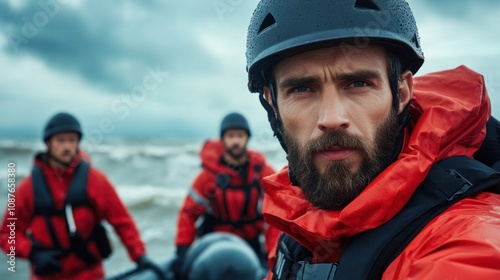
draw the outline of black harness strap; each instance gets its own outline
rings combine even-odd
[[[257,188],[259,195],[262,191],[259,181],[260,176],[262,168],[262,165],[254,165],[254,175],[251,182],[248,184],[248,178],[243,178],[246,184],[242,185],[231,185],[230,178],[229,174],[219,173],[216,176],[216,186],[222,190],[223,198],[223,204],[222,209],[219,209],[219,213],[225,212],[228,219],[224,219],[221,217],[213,217],[211,218],[214,223],[219,225],[224,224],[230,224],[236,227],[240,227],[246,224],[252,223],[258,220],[262,220],[261,214],[256,216],[258,217],[247,219],[243,218],[249,214],[248,213],[251,197],[250,197],[252,188]],[[228,204],[227,199],[227,190],[243,190],[245,193],[245,199],[244,204],[242,210],[240,214],[243,219],[236,221],[230,221],[230,216]]]
[[[476,194],[482,191],[492,191],[500,185],[500,173],[476,160],[463,156],[458,156],[446,159],[433,165],[426,179],[417,189],[409,201],[400,212],[385,224],[375,229],[356,235],[340,257],[340,264],[314,264],[300,260],[298,256],[291,257],[300,267],[296,274],[290,276],[299,279],[380,279],[383,273],[388,266],[404,249],[422,229],[435,217],[463,198]],[[289,277],[281,278],[279,274],[275,279],[290,279]],[[336,278],[331,277],[333,270]]]
[[[74,176],[67,193],[66,200],[65,204],[69,204],[74,207],[85,206],[89,205],[89,201],[87,195],[87,186],[88,176],[90,168],[90,165],[86,162],[82,160],[77,167],[75,171]]]
[[[388,222],[379,228],[357,235],[341,256],[340,265],[337,271],[338,279],[379,279],[389,264],[394,260],[429,221],[443,212],[456,202],[464,198],[489,189],[500,184],[500,173],[477,161],[465,156],[458,156],[446,159],[433,165],[427,177],[401,212]],[[353,269],[355,274],[362,278],[353,277]]]
[[[73,253],[88,265],[91,265],[97,262],[97,258],[88,250],[87,244],[92,240],[99,238],[108,238],[100,235],[105,234],[100,224],[96,226],[89,238],[83,238],[77,231],[71,232],[69,226],[65,210],[66,205],[71,206],[71,209],[79,207],[88,207],[90,204],[87,195],[87,182],[90,165],[86,162],[81,160],[75,170],[74,176],[68,189],[63,208],[59,209],[54,207],[53,202],[43,171],[38,167],[34,166],[32,172],[33,185],[35,197],[34,215],[43,215],[46,222],[55,249],[63,251],[63,256]],[[70,241],[70,248],[63,249],[56,234],[54,225],[51,218],[54,216],[64,216],[66,223],[66,228]]]
[[[42,171],[39,167],[35,165],[32,170],[32,179],[34,190],[34,215],[42,215],[46,221],[48,230],[52,240],[53,244],[56,249],[63,249],[60,243],[56,233],[52,222],[51,217],[55,215],[64,215],[63,209],[54,209],[53,204],[52,198],[50,194],[49,189]]]
[[[32,170],[32,175],[35,197],[35,202],[34,215],[64,215],[64,208],[58,209],[54,208],[52,197],[50,193],[49,188],[42,170],[37,166],[35,165]],[[69,203],[74,207],[85,206],[89,205],[87,194],[87,179],[90,167],[88,163],[82,160],[79,163],[75,170],[73,179],[69,186],[67,195],[65,200],[65,204]]]
[[[255,188],[257,189],[259,194],[261,193],[261,189],[259,181],[260,175],[262,170],[262,166],[260,165],[255,165],[254,168],[254,175],[252,179],[252,181],[249,186],[244,188],[245,192],[245,200],[241,215],[241,217],[244,217],[248,215],[248,210],[250,202],[251,197],[251,191],[254,187]],[[246,182],[249,179],[245,178],[244,178]]]
[[[216,186],[220,188],[222,191],[222,197],[223,205],[217,210],[219,210],[219,214],[222,218],[222,213],[224,212],[228,220],[230,219],[230,215],[227,203],[227,188],[231,188],[229,175],[220,173],[216,175]]]
[[[215,216],[211,213],[205,212],[203,215],[203,220],[199,225],[196,232],[197,236],[202,236],[213,231],[213,226],[226,225],[230,225],[235,228],[242,228],[248,224],[254,224],[255,222],[264,220],[261,214],[258,210],[256,217],[246,218],[248,214],[248,210],[250,203],[250,199],[251,189],[256,188],[258,189],[259,194],[263,194],[263,191],[259,181],[262,169],[262,165],[255,165],[254,168],[255,171],[251,183],[248,183],[248,178],[244,178],[245,184],[243,185],[231,185],[230,176],[224,173],[216,173],[216,184],[217,188],[221,189],[223,198],[223,205],[212,205],[213,208],[217,207],[218,216]],[[241,190],[245,191],[245,201],[240,215],[240,219],[236,221],[231,221],[227,199],[227,190]],[[223,218],[222,212],[223,214],[224,212],[227,218]]]

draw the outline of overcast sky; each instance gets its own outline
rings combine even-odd
[[[0,4],[0,137],[39,137],[48,117],[59,111],[71,112],[79,118],[87,135],[125,136],[216,137],[221,118],[228,112],[239,111],[249,118],[254,135],[269,133],[265,112],[260,106],[257,96],[249,93],[246,87],[245,54],[246,30],[257,0],[162,0],[140,1],[26,0],[3,0]],[[426,61],[418,75],[458,66],[464,64],[484,75],[492,100],[493,115],[500,116],[500,38],[498,30],[500,23],[500,1],[488,0],[410,0],[419,28]]]

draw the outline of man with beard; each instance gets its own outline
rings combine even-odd
[[[477,187],[455,170],[463,170],[475,175],[484,170],[498,178],[498,173],[473,158],[483,142],[490,114],[490,104],[482,76],[463,66],[417,78],[412,77],[424,62],[416,24],[409,6],[404,0],[382,1],[283,0],[279,1],[261,1],[254,12],[248,31],[247,44],[247,66],[250,91],[259,93],[261,103],[268,113],[270,124],[287,155],[289,165],[280,172],[265,179],[264,219],[267,223],[283,232],[270,259],[271,272],[268,279],[342,279],[340,273],[346,264],[353,264],[349,279],[500,279],[500,195],[480,190],[466,197],[461,195]],[[355,271],[365,269],[360,264],[368,247],[378,245],[378,240],[373,238],[353,254],[350,246],[356,246],[361,237],[395,221],[400,222],[405,215],[424,216],[410,211],[428,203],[424,198],[427,191],[440,193],[439,199],[455,203],[441,213],[432,210],[429,220],[416,230],[397,254],[386,265],[376,268],[381,270],[379,275],[371,273],[362,277],[353,276]],[[440,167],[442,163],[466,162],[465,166]],[[440,190],[458,184],[456,192],[444,193]],[[499,186],[497,179],[486,187]],[[479,176],[478,185],[487,179]],[[383,248],[379,255],[388,254]]]
[[[199,237],[211,232],[226,232],[234,234],[246,240],[259,257],[267,254],[267,250],[262,249],[260,238],[264,232],[267,238],[266,226],[263,221],[261,213],[261,204],[263,193],[261,186],[262,178],[275,172],[266,162],[264,156],[260,153],[246,148],[251,134],[247,120],[240,113],[230,113],[223,118],[220,129],[220,139],[205,141],[200,153],[202,164],[202,170],[194,181],[191,188],[180,209],[177,227],[176,243],[177,249],[174,268],[180,268],[188,249],[198,235]],[[197,227],[198,217],[204,217],[199,222]]]
[[[102,260],[112,252],[104,229],[100,222],[105,219],[113,227],[128,251],[130,258],[142,268],[157,268],[145,255],[145,247],[135,224],[130,215],[111,184],[103,173],[90,165],[88,155],[79,150],[79,144],[82,137],[82,130],[77,118],[67,113],[58,113],[49,120],[45,128],[43,139],[48,151],[36,155],[32,173],[21,181],[15,192],[15,211],[6,211],[0,231],[0,245],[5,252],[15,251],[16,257],[29,259],[32,268],[31,279],[102,279],[104,275]],[[14,227],[7,226],[14,223]]]

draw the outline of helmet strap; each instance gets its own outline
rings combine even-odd
[[[268,119],[275,136],[277,137],[282,147],[286,154],[288,154],[288,150],[283,137],[283,123],[279,116],[279,112],[277,104],[277,95],[275,89],[274,83],[269,81],[268,85],[270,92],[271,97],[271,101],[274,107],[270,106],[266,99],[264,97],[263,90],[260,91],[259,95],[259,99],[262,105],[268,113]],[[292,185],[299,186],[299,184],[293,171],[289,165],[288,173],[290,181]]]
[[[277,137],[285,153],[288,153],[288,150],[283,138],[283,124],[279,116],[279,112],[277,102],[276,92],[275,91],[273,82],[269,82],[269,88],[271,95],[271,102],[273,103],[274,109],[264,97],[263,88],[259,93],[259,99],[262,105],[267,112],[268,120],[273,131],[275,137]]]

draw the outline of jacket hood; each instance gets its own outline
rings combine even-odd
[[[405,143],[397,160],[387,168],[369,184],[361,194],[342,210],[334,211],[327,211],[314,208],[304,197],[300,188],[291,185],[286,167],[280,172],[267,178],[265,186],[266,194],[263,211],[266,222],[288,234],[314,253],[319,248],[327,249],[333,245],[356,234],[379,226],[397,214],[410,198],[415,190],[425,178],[432,164],[442,159],[457,155],[465,155],[471,157],[479,149],[486,132],[485,126],[490,114],[490,103],[482,76],[464,66],[455,69],[438,72],[414,78],[413,102],[409,110],[412,119],[405,132]],[[329,247],[324,247],[327,242]]]
[[[76,153],[76,154],[74,158],[67,168],[58,167],[50,166],[48,162],[48,156],[47,152],[45,152],[37,153],[34,158],[34,164],[42,169],[42,170],[47,171],[51,169],[55,171],[60,174],[73,174],[76,168],[81,160],[84,160],[90,163],[90,157],[87,153],[80,150]]]
[[[220,139],[216,140],[206,140],[199,154],[202,162],[202,167],[209,171],[216,173],[219,172],[223,172],[235,175],[237,175],[236,171],[221,163],[221,158],[224,153],[224,146],[221,140]],[[247,153],[249,161],[257,163],[263,163],[265,160],[262,154],[247,148]]]

